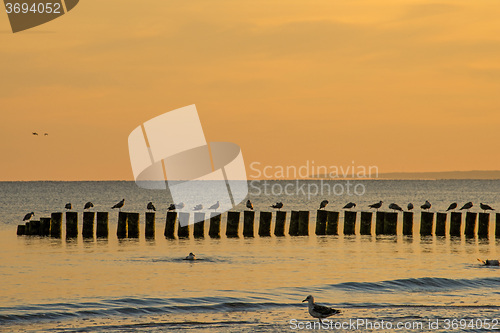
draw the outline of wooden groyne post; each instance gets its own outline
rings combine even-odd
[[[127,213],[125,212],[120,212],[118,213],[117,232],[117,236],[119,239],[122,238],[126,238],[127,236]]]
[[[301,236],[308,236],[309,234],[309,211],[299,211],[299,226],[298,235]]]
[[[66,238],[74,238],[78,237],[78,213],[76,212],[68,212],[70,211],[66,212]]]
[[[260,212],[259,223],[259,228],[258,232],[259,236],[264,237],[272,236],[271,235],[271,227],[272,213],[270,212],[266,212],[262,211]]]
[[[43,236],[49,236],[50,234],[50,218],[46,218],[42,217],[41,219],[40,217],[40,234]]]
[[[166,216],[166,220],[164,232],[164,235],[166,238],[173,239],[175,238],[175,226],[177,218],[177,212],[173,211],[168,211]]]
[[[490,214],[488,213],[479,213],[478,228],[478,237],[488,237],[489,231],[489,220]]]
[[[139,238],[140,230],[140,214],[138,213],[127,213],[127,237],[130,238]]]
[[[195,212],[194,215],[195,221],[196,221],[193,227],[193,237],[196,238],[204,238],[205,234],[205,213],[199,212]]]
[[[413,235],[413,212],[412,212],[406,211],[408,212],[403,212],[403,232],[402,230],[403,235]]]
[[[355,233],[356,219],[356,215],[357,215],[355,211],[346,211],[348,210],[344,211],[344,235],[354,235]]]
[[[360,219],[360,235],[371,235],[372,223],[372,219],[373,213],[371,212],[361,212]]]
[[[244,212],[243,231],[243,236],[246,237],[254,237],[254,224],[255,212],[253,211],[246,211]]]
[[[327,211],[327,217],[326,234],[329,235],[338,235],[338,226],[339,216],[339,212],[331,211]]]
[[[278,211],[277,213],[276,211],[275,230],[274,232],[275,236],[280,237],[285,236],[285,231],[286,215],[286,211]]]
[[[436,226],[435,235],[438,236],[445,236],[446,234],[446,225],[447,213],[438,212],[437,214],[436,212]]]
[[[226,236],[226,237],[231,238],[235,238],[239,237],[239,228],[240,212],[232,211],[228,211],[227,214]]]
[[[178,217],[178,238],[189,238],[190,231],[189,228],[189,218],[190,214],[186,212],[179,212]]]
[[[460,237],[461,235],[462,213],[458,212],[451,212],[450,219],[450,236],[456,236]]]
[[[61,212],[51,213],[50,231],[50,235],[51,237],[60,238],[62,237],[62,225],[63,213]]]
[[[289,235],[292,236],[298,236],[299,234],[299,211],[291,211],[290,222],[289,231]]]
[[[464,232],[467,237],[474,237],[475,235],[475,229],[476,225],[477,213],[469,212],[466,213],[465,226],[465,230]]]
[[[315,233],[317,235],[326,235],[326,227],[327,215],[327,211],[325,210],[317,210],[316,226]]]
[[[427,236],[432,235],[433,229],[433,224],[434,214],[435,213],[422,211],[421,216],[420,235],[425,236]]]
[[[148,239],[154,239],[155,237],[155,213],[153,212],[146,212],[145,215],[145,238]]]
[[[496,219],[495,230],[495,234],[496,238],[500,238],[500,213],[496,213]]]
[[[220,230],[221,218],[221,214],[217,212],[212,212],[210,215],[209,235],[209,237],[214,238],[220,238]]]
[[[87,211],[83,213],[83,217],[82,234],[83,238],[94,238],[94,224],[95,212]]]
[[[398,214],[397,212],[386,212],[384,218],[384,234],[387,235],[395,235],[397,234],[397,230]]]
[[[385,214],[385,213],[381,211],[377,211],[376,214],[376,218],[375,233],[376,235],[380,235],[384,233]]]
[[[96,217],[96,237],[99,238],[108,238],[109,231],[108,222],[109,215],[108,212],[97,212]]]

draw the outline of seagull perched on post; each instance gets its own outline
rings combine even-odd
[[[411,211],[414,207],[415,206],[411,203],[408,203],[407,208],[408,211]]]
[[[456,203],[457,202],[450,204],[447,210],[445,211],[448,211],[453,210],[457,208],[458,204]]]
[[[250,200],[247,200],[246,205],[247,208],[251,210],[255,209],[254,208],[253,205]]]
[[[279,210],[284,206],[282,202],[278,202],[274,205],[269,206],[271,207]]]
[[[328,205],[329,201],[327,200],[323,200],[320,204],[320,208],[318,209],[323,209]]]
[[[213,210],[217,211],[217,210],[220,206],[220,204],[218,200],[215,205],[214,203],[213,205],[209,207],[209,209],[213,209]]]
[[[125,199],[122,199],[122,200],[113,206],[112,209],[118,208],[120,212],[121,210],[121,209],[124,205]]]
[[[472,208],[473,207],[473,203],[472,202],[468,202],[462,206],[463,207],[459,209],[462,210],[464,210],[465,209],[469,211],[471,207]]]
[[[84,206],[84,210],[90,209],[90,208],[94,207],[93,203],[91,202],[87,202]]]
[[[486,204],[480,203],[480,207],[483,211],[484,213],[487,210],[495,210],[492,207]]]
[[[350,202],[346,204],[343,208],[344,209],[350,209],[356,207],[356,204],[352,202]]]
[[[70,210],[72,209],[72,204],[71,203],[67,203],[65,206],[65,209]]]
[[[367,207],[372,208],[373,208],[377,210],[378,212],[379,207],[380,209],[383,203],[383,201],[379,201],[378,203],[372,204]]]
[[[403,211],[403,209],[398,205],[394,203],[392,203],[389,205],[389,209],[400,211]]]
[[[34,212],[32,212],[27,214],[26,214],[23,219],[23,221],[29,220],[35,215]]]
[[[201,204],[196,205],[193,209],[194,211],[198,211],[203,209],[203,205]]]
[[[424,210],[429,210],[431,207],[432,206],[430,202],[426,200],[424,204],[422,206],[421,204],[421,209]]]
[[[37,132],[33,132],[32,135],[37,136],[38,136],[38,133]]]
[[[323,324],[322,319],[329,317],[333,315],[341,313],[341,311],[321,305],[314,303],[314,298],[312,295],[308,295],[302,302],[308,302],[308,310],[310,315],[315,318],[318,318],[321,324]]]
[[[156,209],[152,202],[149,202],[147,205],[147,209],[149,210],[156,211]]]

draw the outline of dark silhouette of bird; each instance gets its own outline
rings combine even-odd
[[[65,209],[70,210],[72,209],[72,204],[71,203],[67,203],[65,206]]]
[[[473,203],[471,202],[467,202],[467,203],[463,205],[460,209],[461,210],[471,210],[469,209],[473,207]]]
[[[346,204],[343,208],[344,209],[350,209],[356,207],[356,204],[352,202],[350,202]]]
[[[35,215],[34,212],[33,212],[26,214],[23,219],[23,221],[25,221],[29,220]]]
[[[176,209],[175,204],[170,204],[168,208],[168,211],[172,211]]]
[[[179,202],[181,203],[175,205],[175,208],[178,209],[182,209],[186,206],[185,205],[183,202]]]
[[[484,212],[488,210],[496,210],[494,209],[490,206],[486,204],[480,203],[480,207],[483,211]]]
[[[32,135],[37,136],[38,136],[38,133],[37,132],[33,132]]]
[[[198,211],[203,209],[203,205],[201,204],[196,205],[193,209],[194,211]]]
[[[90,208],[94,207],[93,203],[91,202],[87,202],[84,206],[84,210],[90,209]]]
[[[368,206],[369,208],[373,208],[377,210],[378,212],[379,207],[380,209],[383,203],[383,201],[379,201],[378,203],[375,203]]]
[[[269,206],[275,209],[281,210],[280,209],[284,206],[282,202],[277,202],[276,204]]]
[[[44,133],[44,136],[48,136],[49,134],[48,133]]]
[[[147,205],[147,210],[157,211],[156,210],[156,209],[152,202],[149,202]]]
[[[398,205],[394,203],[392,203],[388,206],[390,210],[391,209],[397,211],[403,211],[403,209]]]
[[[424,210],[429,210],[431,207],[432,206],[430,202],[426,200],[424,204],[422,206],[421,204],[421,209]]]
[[[323,209],[328,205],[329,201],[327,200],[323,200],[320,204],[320,208],[318,209]]]
[[[218,200],[216,203],[209,207],[209,209],[214,210],[216,211],[220,206],[220,204]]]
[[[122,200],[113,206],[112,209],[118,208],[120,212],[121,210],[121,209],[124,205],[125,199],[122,199]]]
[[[341,313],[341,311],[336,309],[335,309],[314,303],[314,298],[312,295],[308,295],[302,302],[308,302],[308,309],[309,313],[312,317],[320,319],[319,320],[321,324],[322,322],[323,324],[322,319],[329,317],[333,315]]]
[[[450,204],[446,211],[448,211],[453,210],[457,208],[458,205],[455,201],[455,203]]]
[[[251,210],[255,209],[254,208],[253,205],[250,200],[247,200],[246,205],[247,208]]]
[[[407,208],[408,211],[411,211],[414,207],[415,206],[411,203],[408,203]]]

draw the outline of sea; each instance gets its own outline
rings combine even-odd
[[[500,331],[500,267],[483,266],[477,259],[500,259],[500,240],[493,234],[485,238],[418,236],[420,207],[427,199],[432,203],[431,212],[443,212],[452,201],[462,205],[470,201],[474,203],[471,212],[481,212],[480,201],[500,210],[500,180],[352,180],[350,191],[346,180],[277,180],[273,181],[251,181],[247,198],[232,210],[244,212],[246,199],[250,199],[257,213],[256,230],[260,211],[275,211],[270,206],[277,202],[284,202],[282,210],[287,212],[287,228],[291,209],[311,211],[309,236],[225,238],[226,213],[222,213],[221,238],[164,239],[163,232],[167,207],[172,203],[165,191],[140,189],[134,182],[120,181],[88,182],[0,182],[0,332],[292,332],[296,331],[383,332],[478,332]],[[369,211],[368,205],[383,200],[383,211],[390,202],[405,208],[410,201],[415,205],[414,236],[399,235],[389,236],[368,236],[354,235],[316,236],[313,231],[319,202],[329,200],[328,210],[341,211],[346,202],[356,202],[355,211]],[[51,212],[64,211],[64,205],[70,202],[79,214],[80,231],[83,206],[88,200],[94,203],[93,211],[109,211],[109,239],[64,239],[60,239],[36,236],[16,236],[16,229],[26,213],[33,211],[36,217],[50,217]],[[127,199],[122,211],[141,212],[141,236],[137,239],[116,239],[117,210],[110,208],[123,198]],[[340,314],[323,320],[322,324],[308,314],[307,303],[301,302],[309,295],[313,295],[317,303],[341,310]],[[144,214],[149,200],[156,205],[156,237],[152,240],[144,238]],[[182,259],[191,251],[199,260],[187,261]],[[495,211],[490,214],[490,231],[495,226]],[[183,211],[192,212],[192,207],[185,207]]]

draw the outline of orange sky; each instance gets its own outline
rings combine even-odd
[[[497,151],[500,140],[500,26],[498,1],[394,1],[341,0],[301,1],[236,1],[84,0],[66,16],[28,31],[11,34],[6,13],[0,13],[0,107],[2,118],[0,125],[0,180],[83,180],[132,179],[127,143],[128,134],[141,123],[155,116],[179,107],[196,104],[208,141],[229,141],[240,144],[246,164],[257,161],[264,165],[303,165],[308,159],[318,165],[377,165],[380,172],[403,171],[500,170],[500,158]],[[48,137],[33,137],[31,131],[51,133]]]

